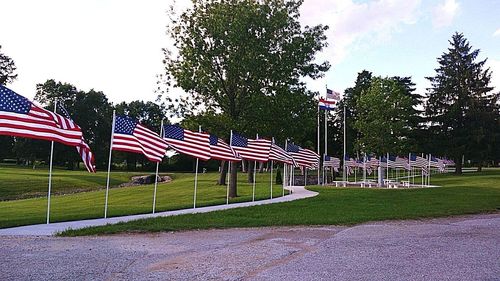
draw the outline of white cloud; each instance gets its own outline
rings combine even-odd
[[[399,29],[402,24],[412,24],[416,22],[420,0],[383,0],[367,3],[359,3],[349,0],[332,1],[325,8],[324,1],[320,0],[306,0],[302,8],[302,21],[306,24],[313,25],[321,23],[329,25],[330,29],[327,34],[331,45],[329,47],[327,51],[328,55],[333,63],[338,62],[347,56],[352,45],[363,40],[376,41],[385,41],[391,38],[391,34]]]
[[[493,33],[493,37],[500,36],[500,28],[499,28]]]
[[[328,41],[330,45],[323,53],[318,56],[319,60],[324,59],[328,59],[332,65],[338,64],[349,56],[349,54],[355,50],[362,48],[369,48],[376,44],[383,42],[389,41],[394,33],[400,30],[403,25],[408,25],[415,24],[419,17],[420,0],[380,0],[367,3],[361,3],[351,0],[344,0],[330,1],[327,5],[324,0],[306,0],[301,8],[301,22],[306,25],[327,24],[330,28],[327,32]],[[308,81],[308,85],[314,90],[321,90],[324,86],[324,81],[317,81],[311,82]]]
[[[433,23],[434,27],[439,28],[446,27],[452,24],[453,20],[458,13],[460,9],[460,4],[455,0],[444,0],[443,2],[435,7],[433,11]]]

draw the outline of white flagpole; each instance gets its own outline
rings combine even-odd
[[[284,163],[283,166],[283,171],[282,188],[282,196],[285,196],[285,187],[287,179],[286,177],[287,173],[286,174],[287,164]]]
[[[271,159],[271,173],[270,188],[271,196],[270,194],[270,199],[274,198],[273,197],[273,162]]]
[[[305,169],[304,174],[304,186],[307,186],[307,169],[308,171],[307,167],[304,167],[304,171]]]
[[[157,189],[158,181],[159,163],[161,162],[157,162],[156,165],[155,182],[154,188],[153,205],[153,209],[152,213],[154,214],[155,213],[156,199]],[[161,121],[160,134],[158,135],[162,138],[164,137],[162,136],[163,130],[163,118]]]
[[[363,181],[366,182],[366,173],[367,175],[366,170],[366,162],[367,156],[366,158],[366,153],[364,153],[364,163],[363,178],[364,178]]]
[[[343,181],[345,184],[346,178],[346,167],[345,163],[346,149],[346,108],[345,101],[344,99],[343,118],[343,136],[344,140],[343,145]]]
[[[112,150],[114,134],[116,117],[116,113],[114,109],[113,113],[112,124],[111,136],[110,145],[110,149],[108,161],[108,169],[106,186],[105,205],[104,218],[107,218],[108,198],[109,194],[110,172],[112,155]]]
[[[317,152],[319,156],[320,154],[320,112],[319,101],[318,99],[318,104],[317,121]],[[319,185],[320,178],[319,171],[319,167],[318,169],[318,183]]]
[[[324,147],[324,155],[326,155],[328,154],[327,145],[328,142],[327,141],[328,137],[327,132],[327,114],[328,110],[325,110],[325,124]],[[318,168],[318,174],[319,176],[320,169],[319,165]],[[323,173],[325,173],[324,169],[323,168]],[[319,181],[318,184],[319,186]],[[324,181],[323,184],[324,186]]]
[[[49,164],[49,177],[48,186],[48,190],[47,213],[47,218],[46,223],[49,224],[50,222],[50,211],[51,197],[52,177],[53,161],[54,141],[51,141],[51,148]],[[57,99],[55,99],[54,102],[54,113],[56,113],[57,109]]]
[[[255,193],[256,177],[256,169],[257,161],[254,161],[254,166],[253,181],[252,196],[252,200],[254,203],[255,199]],[[258,133],[256,136],[256,139],[258,139]]]
[[[387,173],[386,178],[388,182],[389,178],[389,153],[387,153],[386,158],[387,156],[386,161],[386,167]]]
[[[411,163],[411,153],[409,153],[408,158],[409,169],[408,170],[408,187],[410,186],[411,168],[412,170]]]
[[[196,206],[196,200],[197,190],[198,176],[199,158],[196,158],[195,176],[194,190],[193,203],[193,207],[195,210]],[[199,132],[201,132],[201,125],[199,125]]]
[[[229,175],[232,161],[229,161],[228,164],[228,170],[227,175],[228,173],[227,189],[227,193],[226,204],[229,204],[229,196],[230,180],[231,179]],[[232,145],[233,131],[231,129],[230,134],[230,140],[229,144],[231,148]]]
[[[227,182],[227,193],[226,204],[229,204],[229,189],[230,185],[229,183],[230,179],[229,172],[230,174],[231,163],[233,162],[229,161],[228,162],[228,166],[227,170],[228,169],[226,174],[228,175],[226,176]]]

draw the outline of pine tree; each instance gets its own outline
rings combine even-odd
[[[494,135],[496,130],[492,125],[498,124],[498,107],[496,103],[499,94],[493,94],[490,86],[491,72],[485,65],[486,59],[477,62],[479,49],[473,50],[466,38],[460,33],[455,33],[450,41],[451,46],[448,51],[438,58],[439,67],[435,70],[437,74],[433,77],[426,77],[431,83],[431,87],[427,89],[426,115],[430,125],[430,131],[434,137],[432,141],[438,149],[436,153],[451,157],[456,161],[456,173],[460,174],[462,170],[462,156],[481,162],[493,145],[495,139]]]

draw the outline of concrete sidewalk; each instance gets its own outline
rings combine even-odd
[[[0,229],[0,236],[49,236],[61,231],[68,229],[78,229],[93,226],[97,226],[109,224],[115,224],[121,222],[126,222],[140,219],[172,216],[185,214],[202,213],[237,208],[276,203],[285,202],[312,197],[316,196],[319,193],[311,191],[305,189],[304,186],[292,186],[287,188],[287,189],[292,191],[292,194],[281,197],[251,202],[236,203],[225,205],[219,205],[206,207],[202,207],[194,209],[185,209],[173,211],[161,212],[153,214],[145,214],[117,217],[85,220],[64,222],[23,226],[3,229]]]

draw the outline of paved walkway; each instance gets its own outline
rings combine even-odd
[[[116,223],[148,218],[173,216],[177,215],[209,212],[228,209],[245,207],[290,201],[312,197],[316,196],[318,193],[306,189],[302,186],[294,186],[286,188],[292,191],[292,194],[282,197],[271,199],[261,200],[253,202],[234,203],[226,205],[220,205],[190,209],[185,209],[173,211],[161,212],[153,214],[145,214],[117,217],[85,220],[33,225],[24,226],[2,229],[0,229],[0,236],[24,236],[28,235],[37,236],[49,236],[67,229],[78,229],[93,226],[97,226]]]

